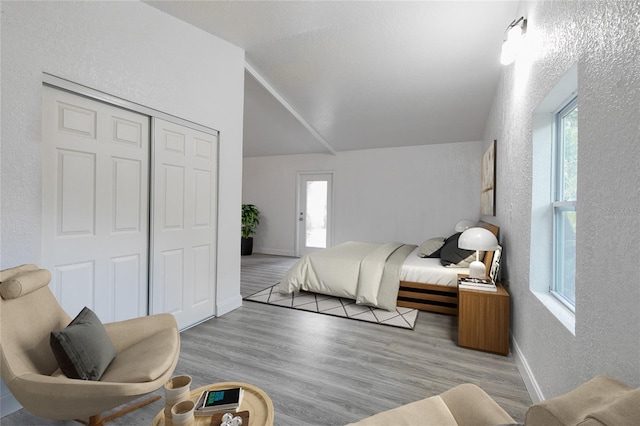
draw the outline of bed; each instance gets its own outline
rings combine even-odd
[[[443,266],[438,257],[426,258],[417,256],[424,246],[399,243],[376,244],[350,241],[303,256],[287,272],[278,287],[279,293],[288,294],[298,290],[307,291],[355,300],[357,304],[362,304],[392,311],[398,306],[453,315],[457,315],[457,274],[468,274],[468,268]],[[490,272],[494,257],[492,251],[484,254],[484,262]],[[479,222],[476,226],[484,227],[498,236],[499,228],[485,222]],[[455,234],[446,240],[456,236],[455,245],[457,249],[457,236]],[[435,250],[434,255],[440,252]]]
[[[468,268],[446,267],[441,265],[438,258],[421,258],[412,252],[406,259],[400,276],[399,289],[397,300],[397,306],[417,309],[427,311],[453,315],[457,315],[458,309],[458,299],[457,278],[459,274],[464,275],[468,274]],[[489,251],[484,254],[483,260],[488,274],[492,279],[497,277],[500,261],[501,251]],[[474,225],[490,230],[498,239],[499,235],[499,227],[482,221]]]

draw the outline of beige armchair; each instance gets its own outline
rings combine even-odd
[[[172,375],[178,360],[180,349],[180,339],[175,318],[169,314],[162,314],[105,324],[104,327],[115,349],[115,357],[98,381],[69,378],[62,373],[50,345],[51,331],[64,329],[72,320],[61,307],[48,287],[51,275],[45,270],[40,270],[33,264],[0,271],[0,333],[1,375],[7,386],[18,401],[27,411],[44,418],[58,420],[90,418],[87,424],[98,425],[156,400],[159,396],[132,406],[103,418],[100,414],[161,388]]]
[[[392,409],[379,413],[347,426],[380,426],[384,425],[413,426],[418,425],[457,426],[461,425],[474,426],[509,425],[514,423],[513,418],[479,387],[473,384],[465,383],[448,390],[441,394],[420,400]]]
[[[628,426],[640,424],[640,388],[633,389],[614,378],[599,375],[566,394],[534,404],[527,411],[524,426]],[[347,426],[418,425],[457,426],[466,425],[471,426],[516,425],[513,419],[492,398],[476,385],[467,383],[459,385],[440,394],[379,413]]]

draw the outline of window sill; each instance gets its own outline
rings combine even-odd
[[[532,292],[540,301],[558,320],[571,334],[575,336],[575,313],[570,310],[548,292],[532,291]]]

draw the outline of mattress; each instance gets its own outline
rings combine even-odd
[[[449,267],[442,266],[439,258],[422,258],[417,255],[418,247],[407,256],[402,266],[400,274],[400,281],[423,283],[453,287],[457,286],[457,278],[458,274],[469,274],[469,268]]]

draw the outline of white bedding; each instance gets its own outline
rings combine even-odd
[[[400,274],[400,280],[411,282],[424,283],[454,287],[457,286],[457,274],[469,274],[469,268],[454,268],[442,266],[439,258],[422,258],[417,255],[418,247],[407,256],[402,266]]]
[[[277,288],[281,294],[288,294],[298,290],[308,291],[356,300],[356,303],[377,307],[391,311],[395,311],[398,292],[400,271],[405,258],[417,246],[398,243],[379,244],[356,242],[346,242],[336,246],[305,255],[288,270]]]

